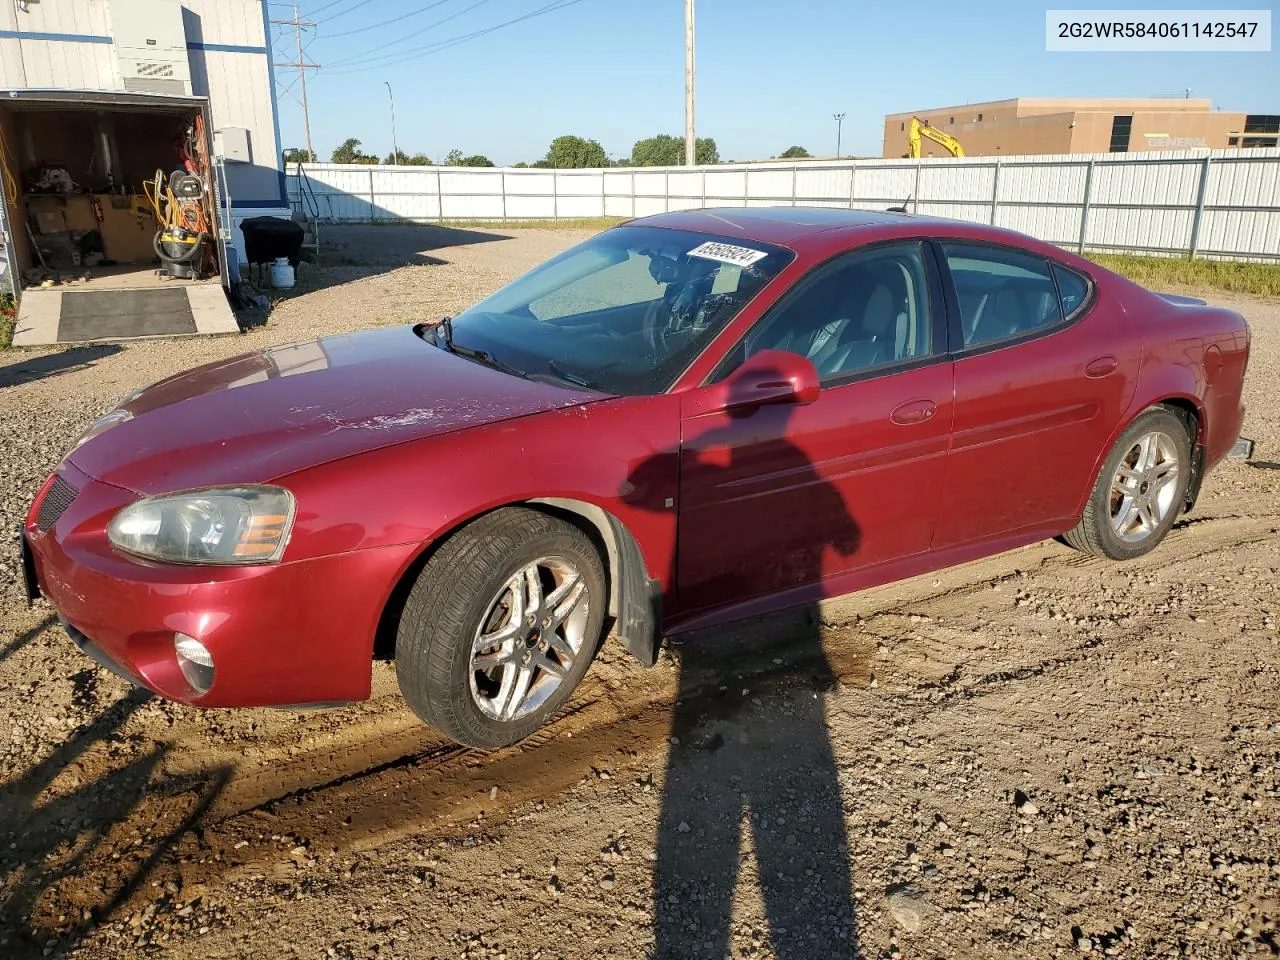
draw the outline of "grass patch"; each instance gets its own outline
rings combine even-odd
[[[0,349],[5,349],[11,346],[16,322],[16,297],[11,293],[2,293],[0,297]]]
[[[1266,297],[1280,297],[1280,264],[1236,262],[1200,259],[1196,260],[1128,255],[1088,253],[1087,258],[1150,289],[1158,291],[1172,285],[1205,289],[1209,288]]]

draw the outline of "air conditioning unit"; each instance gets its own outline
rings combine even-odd
[[[178,0],[110,0],[113,38],[124,90],[130,91],[188,95],[192,93],[190,68],[183,19],[183,9]]]

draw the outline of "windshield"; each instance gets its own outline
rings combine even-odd
[[[628,225],[609,230],[569,250],[508,285],[452,320],[452,341],[461,355],[481,358],[511,372],[537,379],[552,379],[618,395],[655,394],[667,390],[685,367],[764,285],[793,258],[789,251],[765,244],[691,232]]]

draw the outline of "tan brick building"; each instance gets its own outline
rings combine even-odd
[[[1280,115],[1256,115],[1214,110],[1209,99],[1107,99],[1085,100],[1018,98],[886,115],[882,156],[892,158],[907,156],[907,129],[914,115],[956,138],[969,156],[1125,152],[1180,149],[1277,146],[1280,139]],[[947,150],[922,137],[921,156],[948,156]]]

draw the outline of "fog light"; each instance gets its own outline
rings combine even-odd
[[[185,679],[198,693],[204,694],[211,688],[214,677],[214,663],[211,653],[201,642],[189,636],[179,633],[174,637],[174,648],[178,664]]]

